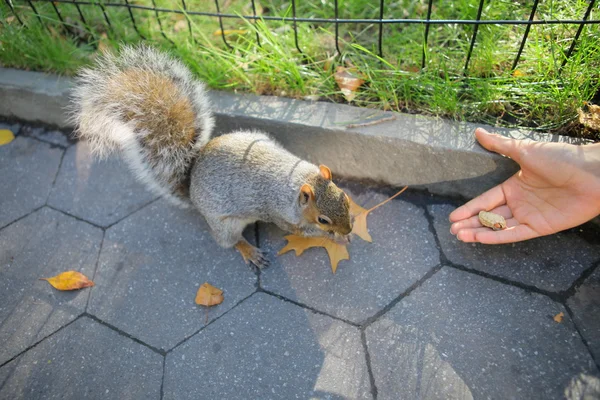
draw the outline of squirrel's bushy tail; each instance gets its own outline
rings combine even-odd
[[[72,93],[71,118],[78,136],[89,141],[93,153],[101,157],[120,149],[125,160],[139,179],[151,189],[180,205],[188,205],[189,176],[192,165],[200,150],[209,140],[214,124],[213,117],[203,83],[195,79],[183,64],[165,54],[147,46],[124,46],[118,56],[105,52],[93,66],[81,70],[76,79],[76,86]]]

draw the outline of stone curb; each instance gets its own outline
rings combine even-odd
[[[473,197],[503,181],[518,170],[518,165],[511,160],[485,150],[474,141],[473,131],[478,126],[515,138],[529,138],[542,141],[582,143],[574,138],[498,128],[423,116],[380,111],[324,102],[310,102],[267,96],[243,95],[214,91],[211,95],[217,119],[217,134],[239,129],[259,129],[270,133],[293,153],[312,162],[326,164],[338,175],[351,178],[372,180],[395,186],[409,185],[427,189],[435,194],[466,197]],[[64,109],[68,99],[67,93],[72,84],[71,78],[19,70],[0,68],[0,116],[53,125],[63,128],[69,127]]]

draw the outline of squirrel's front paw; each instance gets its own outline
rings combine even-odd
[[[258,248],[253,246],[246,241],[242,240],[237,243],[235,247],[240,253],[247,264],[251,263],[261,270],[269,266],[269,261],[266,253]]]

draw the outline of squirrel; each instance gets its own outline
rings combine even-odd
[[[149,46],[123,46],[118,55],[104,51],[91,67],[84,67],[77,74],[71,95],[70,116],[77,136],[89,142],[92,153],[101,158],[115,151],[119,152],[136,177],[150,189],[177,205],[184,207],[194,206],[208,223],[212,236],[220,246],[227,248],[235,247],[241,254],[246,264],[251,263],[260,269],[269,265],[268,257],[262,250],[250,244],[241,234],[245,227],[259,220],[274,223],[282,229],[299,236],[323,236],[346,244],[352,229],[349,197],[333,183],[331,170],[323,165],[317,166],[293,155],[265,133],[243,130],[211,138],[215,123],[205,87],[182,62]]]

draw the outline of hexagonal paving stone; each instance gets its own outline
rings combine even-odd
[[[356,399],[371,398],[368,372],[359,330],[351,326],[304,309],[262,293],[257,293],[185,343],[167,355],[164,382],[164,399],[188,399],[211,398],[236,399],[302,399],[315,398],[338,399]]]
[[[66,153],[54,187],[48,201],[49,205],[101,226],[108,226],[140,208],[157,197],[137,181],[122,160],[117,155],[102,161],[93,159],[89,150],[89,145],[85,142],[78,142],[76,146],[71,146]]]
[[[70,399],[77,400],[85,398],[126,399],[160,399],[160,390],[163,367],[163,357],[144,346],[129,339],[104,326],[84,317],[78,320],[9,363],[0,368],[0,399]]]
[[[89,312],[130,334],[158,348],[169,349],[205,325],[205,318],[212,320],[225,312],[255,290],[257,276],[243,261],[236,250],[219,248],[210,235],[207,225],[199,214],[192,210],[183,210],[170,205],[164,200],[160,200],[134,214],[107,230],[95,279],[96,286],[92,292],[88,308]],[[195,304],[195,295],[200,285],[206,281],[223,290],[225,299],[223,303],[208,310]]]
[[[567,315],[560,324],[553,321],[553,316],[565,310],[561,305],[544,296],[532,293],[471,274],[445,267],[365,330],[379,399],[413,398],[476,399],[484,398],[543,399],[564,398],[566,393],[579,393],[582,389],[582,382],[590,382],[598,387],[598,370]]]
[[[0,189],[2,193],[0,197],[0,227],[5,226],[9,223],[44,205],[56,176],[63,150],[30,138],[18,137],[10,143],[0,147]]]
[[[332,274],[327,253],[323,248],[309,249],[297,258],[293,251],[277,257],[277,253],[285,244],[284,233],[274,226],[261,224],[259,233],[260,247],[269,250],[272,265],[261,274],[261,284],[264,288],[329,314],[358,323],[376,314],[439,263],[439,254],[422,208],[401,200],[393,200],[370,214],[368,218],[369,230],[373,239],[371,244],[357,237],[348,246],[350,261],[340,261],[336,274]],[[357,195],[346,189],[351,197],[359,204],[374,205],[388,197],[377,192],[365,192]]]
[[[574,320],[594,355],[596,360],[600,360],[600,268],[597,267],[594,273],[586,279],[584,283],[577,289],[574,295],[568,299],[567,303],[573,313]]]
[[[20,131],[21,127],[20,123],[5,121],[0,121],[0,129],[7,129],[12,131],[14,135],[18,135]]]
[[[67,270],[78,270],[92,279],[102,239],[102,231],[86,223],[45,207],[0,231],[0,364],[6,361],[36,342],[47,336],[74,319],[84,311],[90,290],[86,289],[76,291],[60,292],[38,278],[50,277]]]
[[[449,231],[451,225],[447,217],[456,207],[449,205],[433,205],[428,208],[434,217],[434,225],[444,253],[450,262],[458,264],[545,290],[559,292],[568,289],[579,276],[596,261],[600,260],[600,233],[592,224],[586,224],[579,228],[549,236],[512,244],[500,245],[490,245],[463,243],[457,240]]]
[[[68,133],[60,131],[55,129],[51,129],[44,127],[34,127],[26,125],[21,130],[20,134],[27,136],[33,137],[52,144],[58,145],[62,147],[67,147],[76,141]]]

